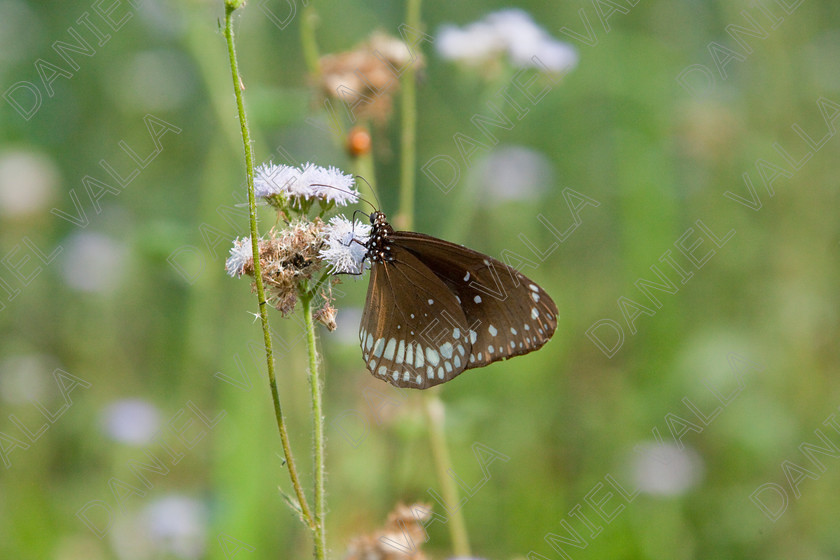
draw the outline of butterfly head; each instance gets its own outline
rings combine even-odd
[[[391,236],[393,229],[388,222],[384,213],[380,211],[376,211],[370,214],[370,220],[373,227],[370,237],[367,243],[367,253],[366,257],[375,263],[380,262],[392,262],[394,258],[391,253]]]

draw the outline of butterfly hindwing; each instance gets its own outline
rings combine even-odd
[[[389,247],[392,260],[373,262],[366,304],[360,327],[360,340],[365,364],[373,375],[399,387],[424,389],[450,380],[467,368],[470,346],[466,333],[458,327],[467,321],[454,294],[432,271],[411,253],[396,246]]]
[[[493,258],[465,247],[419,233],[399,231],[391,235],[392,244],[410,252],[438,277],[457,298],[465,318],[471,344],[471,351],[465,369],[480,367],[496,361],[531,352],[543,346],[552,336],[557,326],[557,307],[547,293],[534,282],[511,267]]]

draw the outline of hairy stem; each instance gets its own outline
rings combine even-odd
[[[311,391],[313,418],[314,475],[315,542],[315,557],[320,560],[324,559],[326,554],[325,507],[325,468],[324,464],[325,452],[325,446],[323,428],[321,381],[318,370],[318,362],[315,333],[312,311],[312,300],[315,295],[314,291],[303,293],[301,299],[307,338],[307,345],[309,364],[309,376]]]
[[[275,373],[275,364],[264,287],[260,271],[257,222],[254,189],[254,159],[242,92],[242,84],[238,69],[232,21],[232,15],[236,8],[230,2],[226,2],[224,35],[227,43],[234,93],[236,101],[244,149],[250,218],[250,231],[254,261],[254,274],[265,347],[267,371],[273,400],[275,415],[290,478],[298,500],[303,520],[314,534],[316,530],[316,525],[299,480],[282,411]]]

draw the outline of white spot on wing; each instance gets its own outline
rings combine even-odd
[[[409,342],[406,348],[406,351],[404,360],[406,364],[410,364],[412,363],[414,358],[413,353],[413,347],[414,349],[413,343]]]
[[[537,319],[539,315],[539,313],[537,309],[536,308],[532,308],[531,313],[531,318],[533,319]]]
[[[405,340],[400,340],[397,350],[395,362],[398,364],[404,363],[403,362],[405,354]]]
[[[424,364],[424,358],[422,348],[418,343],[417,347],[414,364],[415,368],[421,368]]]
[[[467,281],[469,281],[470,277],[470,272],[468,271],[465,276],[464,279],[465,283]]]
[[[384,356],[386,360],[393,361],[394,359],[394,352],[396,348],[396,338],[390,338],[385,348],[384,352]]]
[[[498,333],[497,329],[492,325],[489,325],[488,330],[491,335],[495,337]]]
[[[382,352],[385,346],[385,338],[381,338],[376,341],[373,350],[373,355],[376,357],[382,357]]]
[[[427,347],[425,350],[425,355],[427,362],[433,366],[437,366],[440,360],[440,356],[439,356],[438,352],[431,348]]]
[[[474,302],[478,304],[479,303],[481,303],[482,299],[479,295],[476,295],[474,298]]]
[[[453,346],[449,341],[440,346],[440,354],[446,359],[452,358],[453,353]]]

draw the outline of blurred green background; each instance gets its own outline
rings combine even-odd
[[[442,389],[453,469],[463,483],[464,513],[475,556],[491,559],[534,558],[686,559],[691,558],[838,558],[840,470],[838,315],[838,139],[833,138],[840,107],[840,4],[825,0],[574,2],[518,2],[549,34],[578,48],[579,64],[508,130],[495,128],[495,147],[470,120],[510,90],[512,72],[487,77],[444,60],[429,41],[421,44],[427,61],[418,88],[418,167],[443,154],[461,162],[461,179],[446,193],[418,169],[415,229],[516,261],[556,299],[561,317],[555,338],[540,352],[466,373]],[[277,490],[289,491],[261,356],[261,335],[247,281],[229,279],[222,269],[232,237],[246,234],[241,147],[220,20],[222,1],[0,2],[0,277],[0,557],[20,559],[306,558],[310,539]],[[430,502],[439,491],[418,394],[379,383],[364,368],[355,336],[367,281],[348,279],[340,286],[338,332],[321,331],[328,439],[329,543],[338,559],[352,537],[378,528],[398,501]],[[252,1],[236,20],[245,93],[258,158],[354,167],[327,126],[325,112],[308,79],[300,44],[301,2]],[[301,320],[274,315],[279,381],[297,460],[310,485],[310,421]],[[402,3],[317,1],[317,40],[322,53],[348,50],[378,29],[396,36],[406,8]],[[385,213],[397,212],[400,119],[394,118],[373,128],[376,177]],[[443,23],[464,25],[510,4],[424,2],[424,29],[434,37]],[[445,525],[434,523],[424,549],[431,558],[448,558],[452,548]],[[484,142],[467,166],[452,139],[458,132]],[[63,51],[72,65],[53,49],[57,40],[69,44],[84,36],[95,52]],[[502,456],[482,469],[472,448],[477,441]],[[544,222],[570,234],[559,241]],[[119,188],[106,166],[129,183]]]

